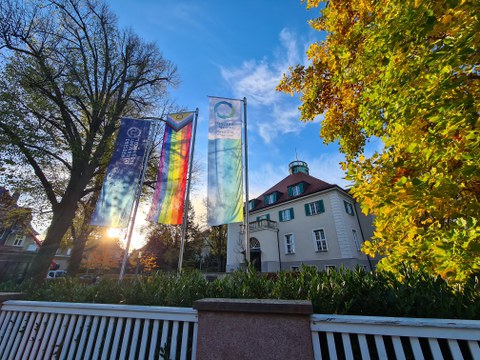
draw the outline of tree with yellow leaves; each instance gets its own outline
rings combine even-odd
[[[324,113],[321,134],[325,142],[338,141],[346,160],[343,165],[354,184],[352,192],[362,206],[363,212],[375,214],[375,236],[364,244],[363,251],[371,255],[378,253],[385,256],[378,268],[397,272],[400,266],[423,267],[430,272],[460,283],[480,271],[480,131],[479,123],[480,99],[480,3],[475,0],[423,1],[365,0],[331,0],[310,23],[313,28],[327,33],[325,41],[313,44],[308,48],[309,65],[296,65],[282,80],[277,89],[291,94],[300,92],[302,120],[308,121]],[[367,144],[374,139],[381,139],[383,147],[371,153]],[[319,7],[319,1],[307,0],[307,8]]]

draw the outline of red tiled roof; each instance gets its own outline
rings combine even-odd
[[[296,173],[288,176],[256,198],[251,200],[255,200],[255,207],[249,211],[253,211],[272,206],[294,199],[303,197],[314,193],[332,188],[336,188],[341,189],[337,185],[328,183],[306,174],[302,172]],[[303,193],[296,196],[288,196],[288,187],[294,185],[301,183],[302,182],[305,184]],[[277,201],[273,204],[266,205],[264,202],[264,196],[272,193],[277,191],[278,195]]]

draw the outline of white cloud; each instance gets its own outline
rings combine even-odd
[[[270,62],[265,58],[258,60],[247,59],[239,67],[233,68],[220,67],[221,75],[231,88],[235,97],[240,98],[246,97],[248,103],[252,108],[255,120],[250,129],[258,133],[266,143],[271,143],[277,136],[289,133],[298,133],[303,127],[298,121],[300,114],[298,108],[300,102],[296,99],[275,90],[284,72],[302,60],[301,54],[305,46],[300,47],[294,34],[287,29],[283,29],[279,34],[279,38],[281,47],[277,50],[274,61]]]

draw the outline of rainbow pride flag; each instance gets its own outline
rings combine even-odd
[[[183,219],[186,187],[189,161],[190,150],[194,112],[183,112],[185,113],[169,114],[167,117],[158,172],[157,181],[151,208],[147,217],[149,221],[165,224],[177,225],[182,223]]]

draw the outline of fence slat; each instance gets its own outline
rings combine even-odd
[[[331,359],[336,359],[337,357],[337,355],[335,343],[334,334],[330,332],[328,332],[327,334],[326,332],[328,348],[329,354]]]
[[[457,340],[448,340],[449,349],[450,349],[452,356],[454,360],[463,360],[463,356],[462,354]]]
[[[20,327],[15,335],[15,341],[13,345],[11,350],[11,354],[18,354],[18,352],[23,336],[23,331],[24,333],[26,326],[27,328],[28,321],[30,317],[30,313],[24,313]]]
[[[414,357],[417,360],[424,360],[424,357],[423,352],[421,348],[418,338],[413,337],[415,338],[411,338],[410,341]]]
[[[20,329],[21,324],[23,321],[24,314],[20,313],[17,313],[15,319],[12,324],[10,335],[4,339],[6,342],[6,344],[4,352],[7,354],[11,353],[12,346],[14,345],[15,339],[19,329]]]
[[[108,350],[109,350],[113,340],[113,333],[115,324],[115,320],[112,316],[109,320],[109,322],[106,336],[105,337],[105,342],[103,347],[102,356],[102,360],[106,360],[108,356]]]
[[[154,320],[153,325],[152,332],[152,336],[150,345],[149,358],[151,360],[153,360],[155,356],[155,350],[157,343],[159,328],[159,320]]]
[[[62,322],[60,326],[58,335],[55,340],[53,355],[58,359],[60,358],[59,356],[62,349],[64,345],[65,338],[65,334],[67,331],[69,323],[71,319],[71,316],[65,313],[62,317]]]
[[[358,339],[360,347],[362,359],[366,360],[370,360],[370,354],[369,352],[367,340],[365,335],[363,334],[359,334],[358,337]]]
[[[432,353],[434,359],[441,359],[443,358],[441,350],[437,339],[428,338],[428,342],[430,346],[430,349]]]
[[[56,317],[55,315],[55,320],[51,331],[49,340],[46,346],[45,353],[45,359],[51,359],[55,343],[58,338],[58,332],[63,319],[63,315],[57,315]]]
[[[181,348],[180,359],[182,360],[186,360],[187,356],[187,351],[188,351],[187,347],[189,338],[189,324],[186,322],[183,323],[182,334]]]
[[[130,342],[131,328],[132,323],[132,319],[130,318],[128,318],[126,322],[122,344],[120,355],[120,359],[126,359],[127,349],[128,346]]]
[[[168,331],[170,326],[170,321],[164,321],[163,323],[161,340],[160,343],[160,347],[165,349],[164,350],[166,351],[168,347],[167,340]]]
[[[153,358],[161,345],[173,358],[188,359],[195,359],[198,322],[197,311],[192,309],[142,306],[94,304],[54,303],[25,301],[5,301],[0,310],[0,350],[0,359],[81,359],[88,358],[104,360],[122,358],[136,359]],[[161,322],[163,323],[161,337],[159,332]],[[192,339],[189,335],[193,332]],[[161,339],[162,343],[157,342]]]
[[[140,346],[139,355],[139,359],[145,359],[146,357],[147,343],[149,336],[149,330],[150,324],[151,322],[147,319],[148,320],[144,320],[144,322],[142,334],[142,340]]]
[[[28,322],[23,332],[23,337],[17,352],[15,359],[18,360],[22,358],[29,339],[30,338],[30,334],[33,328],[37,314],[31,313],[29,313],[29,317]],[[27,354],[23,357],[27,358]]]
[[[36,334],[33,340],[32,341],[31,354],[31,358],[36,357],[34,358],[38,358],[39,353],[38,349],[41,341],[42,340],[43,330],[45,329],[46,323],[48,320],[49,314],[39,314],[41,315],[39,320],[36,324],[37,329],[36,330]]]
[[[130,354],[129,358],[130,360],[134,360],[135,358],[137,345],[138,343],[139,331],[141,326],[141,322],[140,319],[136,319],[135,321],[133,333],[131,343],[130,350]]]
[[[84,354],[84,358],[90,358],[90,355],[92,351],[93,345],[96,341],[100,342],[100,340],[97,335],[97,330],[99,322],[99,318],[98,316],[94,316],[90,326],[90,330],[89,330],[87,346]]]
[[[73,359],[75,353],[78,347],[81,338],[81,334],[83,330],[84,326],[83,325],[85,321],[85,316],[79,316],[76,323],[74,333],[69,346],[68,345],[69,350],[67,355],[68,359]]]
[[[123,328],[123,319],[119,318],[116,324],[114,340],[112,345],[112,349],[110,357],[111,360],[116,360],[117,358],[118,347],[122,330]]]
[[[378,355],[380,359],[386,359],[387,357],[387,355],[384,340],[383,336],[377,335],[375,335],[374,338],[377,350]]]
[[[170,358],[176,358],[176,347],[178,335],[179,328],[179,324],[178,321],[174,321],[173,324],[171,339],[170,344]]]
[[[345,356],[347,360],[353,360],[353,356],[351,343],[350,339],[349,334],[345,333],[342,333],[342,339]]]
[[[313,331],[311,332],[312,336],[313,349],[314,355],[314,359],[321,359],[321,352],[319,336],[319,332],[315,331]]]
[[[104,342],[104,346],[103,347],[104,350],[108,349],[108,345],[106,340],[104,340],[105,338],[105,329],[107,321],[107,317],[102,317],[100,323],[97,337],[96,339],[92,357],[94,359],[98,359],[100,354],[100,348],[103,342]]]
[[[471,354],[474,359],[480,359],[480,347],[478,343],[478,341],[468,341],[468,344]]]
[[[406,359],[403,347],[401,340],[401,338],[397,336],[392,336],[392,341],[394,348],[395,353],[397,360],[404,360]]]
[[[0,329],[0,357],[3,353],[5,348],[8,341],[9,335],[11,332],[11,327],[13,327],[13,323],[16,316],[17,312],[10,311],[6,314],[5,318],[2,323],[2,327]]]

